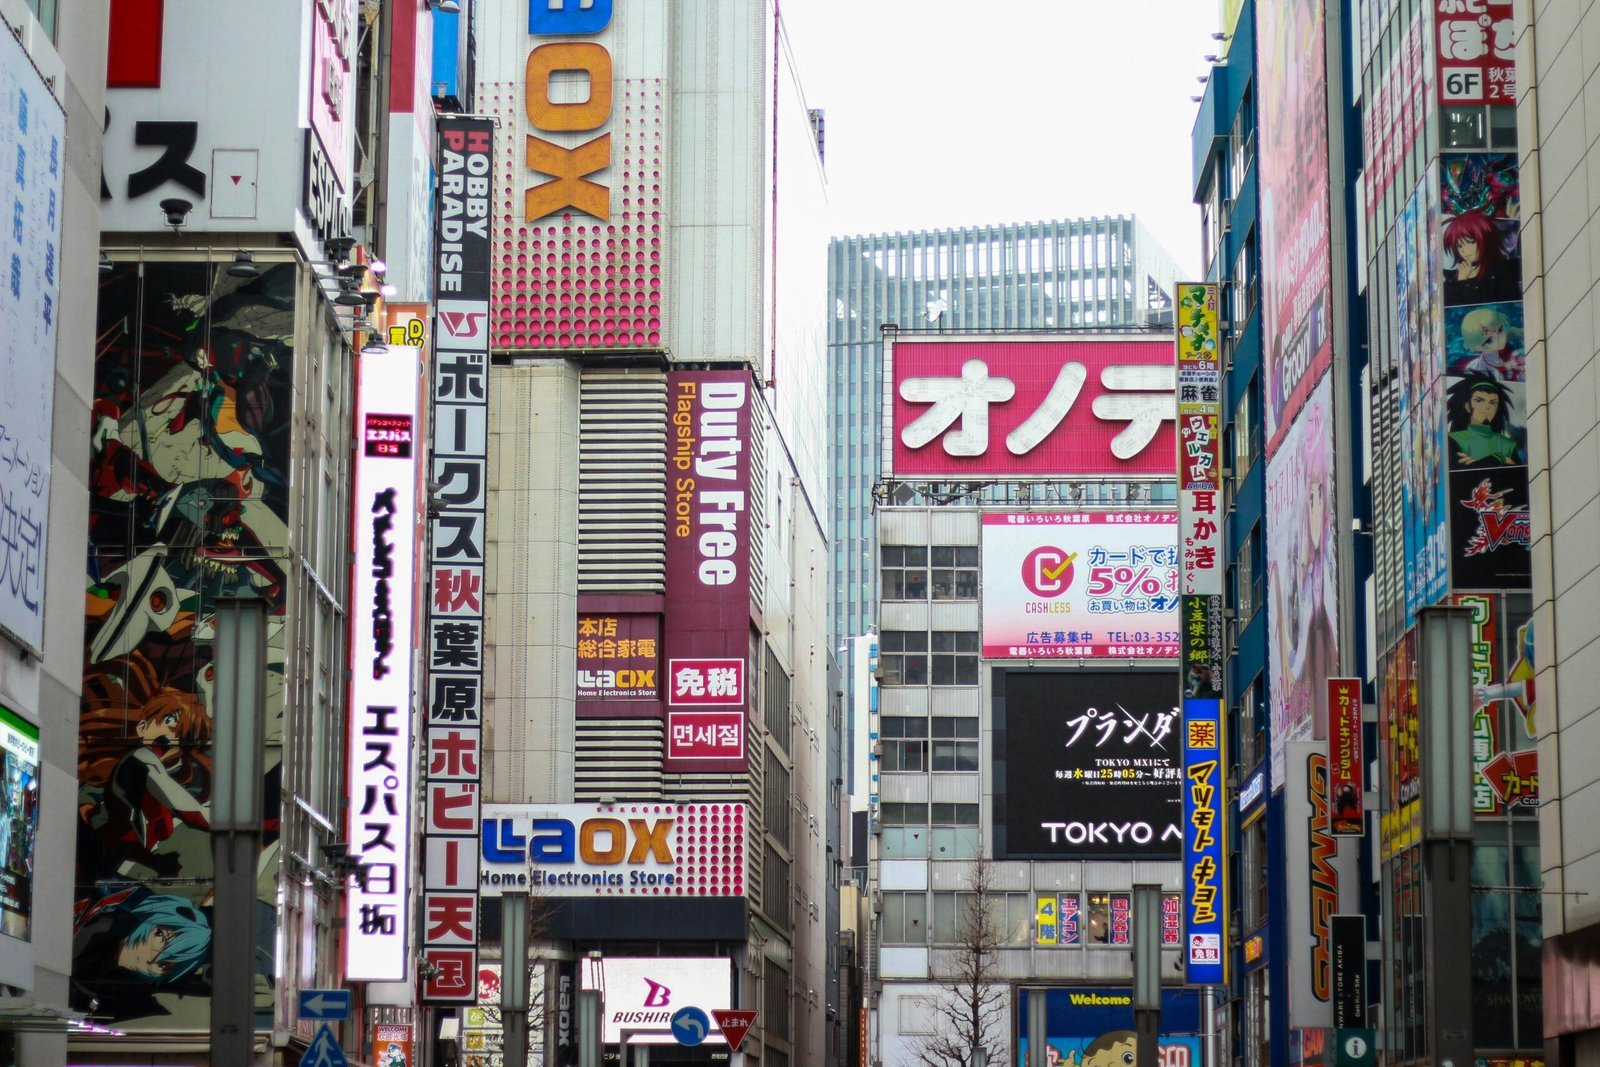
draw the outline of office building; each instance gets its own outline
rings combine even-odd
[[[483,799],[485,964],[495,961],[525,920],[537,939],[550,1001],[570,991],[582,1015],[603,994],[603,1040],[612,1048],[650,1044],[650,1062],[707,1062],[728,1044],[713,1023],[701,1048],[678,1044],[669,1018],[679,1005],[760,1012],[742,1054],[762,1066],[829,1063],[827,1013],[836,942],[826,934],[832,875],[827,849],[829,692],[824,454],[822,159],[775,4],[696,3],[484,7],[478,29],[477,102],[498,124],[494,144],[488,301],[440,292],[440,308],[465,315],[451,349],[482,342],[489,353],[486,511],[460,521],[484,523]],[[456,677],[447,648],[436,650],[434,677]],[[546,1012],[545,1040],[563,1045],[556,1012]],[[435,723],[449,711],[437,686],[429,699]],[[514,899],[531,893],[528,921]]]
[[[51,1066],[65,1063],[74,923],[72,850],[63,846],[77,809],[77,724],[82,675],[81,563],[84,557],[95,339],[89,308],[98,279],[99,143],[104,98],[107,27],[104,11],[32,0],[0,3],[0,185],[10,206],[4,256],[0,258],[0,743],[5,761],[0,831],[0,986],[0,1061]]]
[[[873,510],[881,480],[883,339],[884,327],[952,333],[1142,327],[1170,322],[1170,296],[1177,265],[1137,218],[1119,216],[833,239],[828,250],[828,464],[832,569],[831,641],[840,652],[847,719],[858,727],[865,713],[865,690],[857,683],[863,665],[849,654],[851,640],[876,629],[878,596]],[[936,485],[927,499],[1003,499],[1004,487]],[[864,795],[853,795],[853,850],[847,861],[859,878],[864,868]],[[845,760],[847,779],[864,774],[861,752],[853,745]],[[917,485],[906,484],[895,502],[906,503],[923,498]]]
[[[1568,1067],[1600,1058],[1600,900],[1592,888],[1600,879],[1600,842],[1594,837],[1600,806],[1590,735],[1600,720],[1591,655],[1598,629],[1591,613],[1594,553],[1600,531],[1595,506],[1596,428],[1600,420],[1592,386],[1597,347],[1592,317],[1597,273],[1588,248],[1595,234],[1593,186],[1588,177],[1600,164],[1587,128],[1581,89],[1596,69],[1596,59],[1573,46],[1587,29],[1599,27],[1600,12],[1560,1],[1517,11],[1516,119],[1521,175],[1522,342],[1527,362],[1527,422],[1532,543],[1532,616],[1535,674],[1524,678],[1529,732],[1538,738],[1540,871],[1528,873],[1528,881],[1541,886],[1544,1059],[1552,1067]],[[1527,938],[1539,937],[1540,929],[1528,922]],[[1540,699],[1533,721],[1535,685]]]

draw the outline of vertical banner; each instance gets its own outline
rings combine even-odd
[[[1366,988],[1366,920],[1363,914],[1331,916],[1330,920],[1333,967],[1333,1026],[1339,1029],[1365,1027],[1367,999]]]
[[[412,639],[415,617],[420,350],[396,346],[359,354],[355,418],[356,446],[353,494],[353,567],[350,633],[350,712],[348,840],[352,857],[365,867],[362,876],[352,878],[347,890],[346,975],[360,981],[401,981],[408,973],[412,768]]]
[[[413,1067],[413,1032],[411,1024],[378,1024],[373,1028],[372,1067]]]
[[[749,373],[743,370],[670,372],[668,378],[670,431],[668,480],[670,506],[666,552],[666,618],[663,642],[667,667],[667,770],[742,770],[745,765],[745,723],[751,694],[747,662],[750,627],[749,555],[751,534],[748,501],[751,488]]]
[[[1176,343],[1177,383],[1177,449],[1180,569],[1180,632],[1183,694],[1185,698],[1224,699],[1223,674],[1225,663],[1223,600],[1226,554],[1222,519],[1221,392],[1217,286],[1198,283],[1179,283],[1176,288],[1178,319]]]
[[[1329,720],[1328,746],[1331,832],[1337,836],[1362,836],[1365,831],[1363,792],[1365,787],[1362,724],[1361,680],[1357,678],[1329,678],[1327,685]]]
[[[1285,815],[1289,974],[1289,1025],[1292,1030],[1325,1028],[1333,1026],[1334,968],[1332,916],[1339,911],[1341,893],[1354,894],[1358,883],[1357,842],[1342,843],[1329,830],[1328,758],[1316,742],[1290,742],[1286,752]]]
[[[432,410],[430,480],[439,487],[433,497],[427,594],[429,607],[425,646],[428,668],[423,916],[424,1000],[433,1003],[473,1003],[477,968],[479,790],[483,744],[483,594],[486,529],[487,403],[489,347],[490,235],[489,231],[493,122],[484,120],[449,118],[439,120],[440,176],[435,236],[437,297],[431,387]]]
[[[1177,287],[1178,323],[1176,341],[1178,425],[1178,450],[1181,594],[1220,596],[1223,592],[1223,538],[1219,507],[1221,492],[1221,436],[1219,430],[1221,407],[1220,354],[1217,349],[1217,288],[1213,285],[1180,282]]]
[[[1226,768],[1222,702],[1212,699],[1185,699],[1184,704],[1184,894],[1183,898],[1185,973],[1188,984],[1222,985],[1227,983],[1226,925],[1229,908],[1226,889],[1225,798],[1224,784]]]
[[[0,194],[9,223],[0,273],[0,388],[0,628],[37,653],[43,646],[43,601],[46,567],[56,342],[60,283],[58,252],[61,244],[66,120],[60,106],[16,40],[0,41]]]
[[[1260,99],[1259,161],[1263,336],[1266,345],[1262,365],[1266,454],[1271,459],[1333,357],[1329,313],[1330,259],[1325,0],[1286,0],[1261,6],[1257,17]]]
[[[1518,213],[1520,198],[1518,158],[1514,153],[1493,154],[1445,154],[1440,157],[1445,353],[1443,454],[1448,468],[1448,503],[1452,586],[1456,589],[1529,589],[1531,578],[1526,379]]]

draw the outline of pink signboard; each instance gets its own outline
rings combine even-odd
[[[1171,341],[1098,337],[1068,339],[1012,336],[1005,338],[941,339],[899,338],[889,345],[892,428],[885,460],[895,477],[1045,477],[1067,475],[1171,476],[1174,463],[1175,376]]]
[[[668,515],[666,555],[666,602],[662,643],[667,663],[666,686],[668,709],[711,707],[738,710],[737,761],[743,763],[743,718],[748,699],[745,662],[750,642],[750,584],[749,580],[751,461],[750,374],[746,370],[673,372],[669,374]],[[699,756],[697,745],[676,746],[669,736],[667,770],[728,769],[730,756]]]
[[[1174,658],[1178,656],[1178,554],[1175,512],[985,512],[982,518],[982,654],[989,658]]]

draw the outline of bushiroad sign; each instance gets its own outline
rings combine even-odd
[[[757,1017],[757,1011],[751,1010],[717,1009],[711,1013],[718,1026],[726,1038],[730,1051],[737,1051],[748,1032],[752,1028]]]
[[[325,1021],[319,1028],[310,1045],[300,1059],[300,1067],[349,1067],[348,1060],[342,1047],[334,1036],[330,1027]]]
[[[299,991],[299,1017],[306,1020],[335,1021],[344,1021],[349,1019],[351,1006],[351,991],[343,989],[312,989]]]
[[[680,1009],[672,1015],[670,1022],[671,1031],[679,1045],[696,1046],[704,1042],[711,1027],[711,1021],[706,1012],[697,1007],[689,1006]]]

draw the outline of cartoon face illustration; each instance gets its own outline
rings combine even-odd
[[[1136,1057],[1136,1036],[1133,1031],[1120,1030],[1108,1032],[1095,1039],[1085,1050],[1082,1067],[1133,1067]]]

